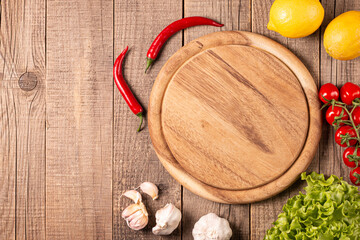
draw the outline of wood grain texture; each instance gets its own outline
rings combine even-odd
[[[115,86],[114,101],[114,151],[113,174],[113,239],[181,239],[181,226],[171,236],[155,237],[150,229],[155,225],[155,212],[167,203],[172,203],[181,209],[181,187],[166,171],[162,166],[153,150],[145,120],[144,129],[140,133],[136,132],[139,120],[130,110]],[[157,1],[125,1],[115,0],[114,59],[128,45],[130,49],[124,63],[124,72],[126,80],[145,109],[147,108],[152,85],[159,70],[169,56],[182,46],[181,32],[169,39],[152,68],[144,74],[147,50],[158,33],[170,23],[180,18],[182,14],[182,1],[169,1],[165,0]],[[144,195],[143,196],[149,215],[149,224],[143,231],[132,231],[121,217],[122,212],[132,201],[119,196],[126,190],[135,188],[144,181],[151,181],[160,187],[159,199],[154,201]]]
[[[151,88],[155,78],[165,61],[185,43],[212,32],[226,30],[252,30],[276,40],[293,51],[307,67],[316,82],[323,84],[330,82],[340,87],[347,81],[360,84],[360,59],[348,61],[339,61],[330,57],[323,47],[322,36],[327,24],[336,16],[348,10],[360,10],[359,0],[320,0],[325,9],[325,18],[320,30],[308,37],[300,39],[289,39],[267,30],[268,13],[273,0],[194,0],[172,1],[72,0],[68,1],[48,0],[0,0],[0,209],[0,239],[111,239],[143,239],[155,239],[151,232],[155,211],[167,202],[171,202],[182,208],[183,217],[181,225],[173,235],[156,239],[192,239],[191,232],[196,221],[206,213],[213,212],[228,219],[233,231],[233,239],[262,239],[266,231],[276,219],[287,199],[298,193],[305,184],[298,180],[287,190],[270,199],[255,204],[233,205],[216,203],[202,198],[181,187],[164,169],[152,148],[146,125],[143,133],[135,134],[138,118],[133,115],[113,85],[111,72],[113,60],[125,46],[129,44],[130,50],[125,61],[125,77],[146,109]],[[121,212],[131,201],[119,197],[124,190],[135,187],[144,180],[154,181],[160,188],[160,198],[156,202],[143,195],[150,214],[150,225],[143,231],[131,231],[120,216]],[[146,52],[155,36],[169,23],[182,17],[205,16],[226,24],[222,29],[209,26],[200,26],[187,29],[171,38],[148,74],[143,75]],[[349,181],[349,170],[342,162],[343,149],[335,144],[333,138],[334,130],[324,121],[318,153],[307,171],[314,170],[328,175],[335,174]],[[45,214],[45,199],[48,207],[47,220]],[[113,166],[111,183],[111,163],[113,159]],[[46,154],[49,161],[46,165]]]
[[[184,44],[186,44],[192,40],[207,34],[221,30],[236,30],[251,31],[251,0],[238,0],[234,1],[218,0],[205,0],[201,1],[193,0],[184,0],[184,17],[200,15],[212,18],[224,24],[224,26],[220,29],[209,26],[204,26],[191,28],[184,30]],[[246,240],[250,238],[250,204],[240,205],[231,205],[212,202],[202,198],[194,194],[185,188],[183,188],[183,194],[182,198],[183,204],[183,218],[182,222],[183,226],[183,239],[192,239],[192,229],[196,221],[202,216],[210,212],[213,212],[220,216],[229,220],[233,233],[233,239],[239,239]]]
[[[206,50],[194,56],[184,64],[180,68],[172,77],[167,87],[162,103],[161,118],[164,136],[172,154],[186,172],[208,185],[222,189],[237,190],[244,190],[257,187],[273,181],[283,174],[294,162],[298,157],[303,147],[308,131],[308,110],[306,98],[298,80],[289,68],[274,56],[264,51],[249,46],[233,45],[225,45]],[[293,137],[289,136],[289,132],[293,133]],[[292,106],[291,110],[288,105]]]
[[[1,1],[0,63],[0,180],[0,239],[45,239],[45,0],[28,1]]]
[[[323,110],[323,125],[322,138],[319,147],[320,158],[321,160],[319,163],[320,172],[328,176],[334,174],[340,177],[340,166],[343,164],[341,158],[341,148],[335,143],[334,138],[335,131],[333,127],[329,125],[326,121],[325,114],[326,110]],[[326,27],[335,16],[335,0],[329,0],[327,1],[323,1],[322,4],[325,10],[325,14],[323,23],[321,27],[320,50],[320,82],[319,87],[324,84],[329,83],[337,84],[336,69],[337,61],[328,55],[323,45],[323,35]]]
[[[319,30],[310,36],[298,39],[291,39],[283,37],[279,34],[268,30],[266,26],[268,22],[269,12],[271,6],[274,1],[272,0],[252,0],[252,31],[270,37],[288,48],[303,62],[310,72],[316,83],[319,81],[319,57]],[[271,227],[273,222],[277,219],[277,215],[281,212],[282,207],[286,202],[288,198],[297,194],[305,184],[301,181],[297,181],[288,189],[282,193],[270,199],[257,203],[251,205],[251,239],[261,239],[264,237],[266,230]],[[319,156],[317,153],[307,171],[319,171]]]
[[[112,233],[112,158],[113,82],[112,78],[113,48],[113,0],[97,0],[93,1],[81,0],[62,1],[48,0],[47,5],[47,110],[46,153],[47,157],[46,168],[46,239],[112,239]]]
[[[247,32],[229,31],[210,34],[192,41],[181,49],[168,60],[158,75],[151,93],[149,108],[149,127],[151,139],[158,156],[167,170],[183,185],[192,191],[201,196],[214,201],[226,203],[245,203],[263,200],[276,194],[288,187],[309,165],[316,151],[320,136],[321,123],[320,104],[317,95],[317,88],[310,74],[303,64],[289,51],[279,44],[267,38],[260,35]],[[193,56],[219,45],[223,46],[230,45],[242,45],[249,46],[264,50],[278,58],[291,69],[298,79],[302,86],[307,99],[309,110],[309,125],[308,136],[303,149],[295,163],[281,176],[274,181],[253,189],[232,191],[213,187],[198,180],[183,169],[170,150],[164,137],[164,133],[162,130],[162,108],[163,96],[172,77],[179,68]]]

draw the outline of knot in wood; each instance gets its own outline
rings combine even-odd
[[[37,85],[37,78],[36,74],[35,74],[31,72],[27,72],[23,74],[22,74],[19,79],[18,83],[20,88],[25,91],[32,91]]]

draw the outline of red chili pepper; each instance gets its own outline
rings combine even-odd
[[[210,19],[202,17],[188,17],[176,21],[167,26],[166,28],[162,30],[160,34],[156,37],[149,49],[147,53],[147,66],[145,72],[147,71],[147,70],[157,57],[162,47],[169,37],[170,37],[177,32],[186,28],[194,26],[203,25],[209,25],[218,27],[222,27],[224,25],[219,23],[218,23]]]
[[[139,127],[137,131],[140,132],[143,121],[143,109],[142,107],[136,99],[126,83],[122,73],[122,63],[128,49],[128,47],[126,47],[120,55],[119,55],[114,64],[113,70],[113,74],[115,83],[121,94],[130,108],[134,114],[140,118],[140,123]]]

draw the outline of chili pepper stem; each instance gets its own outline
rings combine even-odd
[[[154,61],[154,59],[148,58],[147,59],[147,65],[145,70],[145,74],[146,73],[148,69]]]
[[[142,112],[139,113],[135,115],[138,116],[140,119],[140,124],[138,130],[137,128],[137,132],[140,132],[141,130],[142,125],[143,121],[143,116]]]

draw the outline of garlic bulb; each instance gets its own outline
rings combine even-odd
[[[156,218],[156,225],[157,226],[153,227],[152,232],[156,235],[168,235],[172,233],[178,226],[180,222],[181,218],[181,211],[172,204],[170,203],[171,204],[167,204],[162,208],[157,211],[155,216]]]
[[[134,201],[134,203],[138,203],[142,201],[142,197],[140,193],[134,190],[129,190],[124,193],[122,195]]]
[[[209,213],[209,214],[202,216],[195,224],[192,233],[194,240],[228,240],[230,239],[232,235],[232,231],[230,227],[229,223],[226,219],[218,217],[217,215],[213,213]]]
[[[145,205],[141,202],[137,203],[139,204],[133,204],[127,207],[122,213],[122,217],[126,220],[127,224],[131,229],[135,230],[139,230],[143,228],[147,225],[148,221],[148,214]]]
[[[154,200],[158,198],[158,189],[156,185],[150,182],[144,182],[139,186],[142,191],[152,197],[153,201]]]

